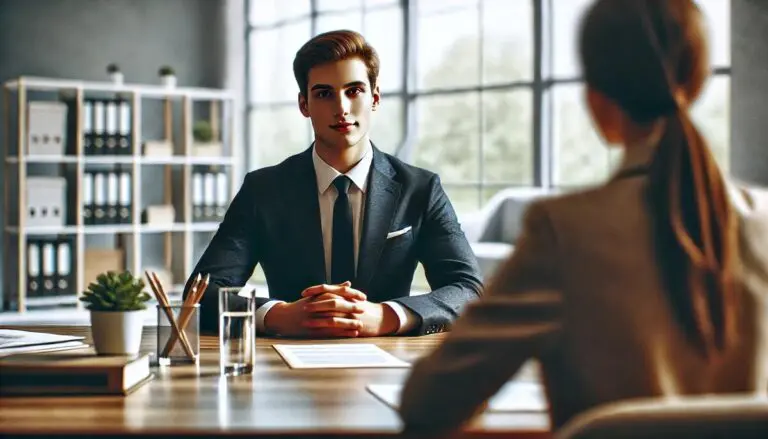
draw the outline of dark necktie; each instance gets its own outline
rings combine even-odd
[[[331,274],[331,283],[336,284],[348,281],[352,282],[355,276],[354,247],[352,212],[347,192],[351,182],[349,178],[344,175],[340,175],[335,179],[333,183],[337,190],[338,195],[334,205],[333,218],[332,243]]]

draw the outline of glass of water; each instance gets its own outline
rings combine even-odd
[[[255,289],[248,287],[221,287],[219,291],[219,324],[220,358],[220,374],[225,375],[239,375],[252,373],[255,364],[256,310]]]

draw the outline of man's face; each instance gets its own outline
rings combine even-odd
[[[364,62],[358,57],[344,60],[322,64],[314,67],[309,72],[307,94],[306,99],[299,93],[299,106],[303,115],[311,119],[317,144],[339,151],[359,145],[369,140],[368,134],[370,128],[371,114],[378,106],[380,97],[378,88],[372,90],[368,79],[367,68]]]

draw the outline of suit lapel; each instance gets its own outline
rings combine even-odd
[[[390,230],[400,193],[401,185],[392,179],[395,173],[385,156],[373,147],[374,155],[365,202],[363,230],[358,256],[359,257],[356,280],[354,287],[364,292],[368,290],[369,284],[374,274],[386,240],[386,236]]]
[[[297,161],[293,177],[290,181],[294,182],[291,192],[292,197],[286,201],[291,212],[290,219],[293,223],[293,228],[296,246],[292,248],[298,249],[297,259],[303,259],[306,271],[309,276],[311,285],[326,283],[326,276],[322,234],[319,207],[317,181],[312,160],[312,147],[300,155]]]

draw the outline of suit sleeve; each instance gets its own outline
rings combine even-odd
[[[463,309],[467,303],[478,298],[482,290],[482,283],[476,258],[461,228],[452,206],[440,183],[439,177],[435,175],[430,182],[430,189],[425,217],[416,242],[417,257],[424,267],[427,279],[432,289],[429,294],[399,298],[394,300],[409,309],[420,318],[420,323],[413,331],[420,335],[441,332],[447,330]]]
[[[245,286],[260,258],[260,249],[256,238],[257,230],[255,224],[257,203],[255,191],[257,187],[253,174],[249,174],[230,205],[220,226],[193,271],[185,286],[185,296],[193,279],[199,273],[203,276],[210,273],[210,284],[201,300],[200,317],[201,332],[214,333],[218,331],[218,295],[220,286]],[[245,307],[245,298],[232,297],[236,304]],[[256,298],[259,306],[269,299],[263,298]]]
[[[454,328],[435,351],[415,364],[403,390],[400,413],[407,430],[431,432],[453,430],[468,420],[483,407],[486,400],[498,391],[503,384],[512,377],[528,358],[542,356],[556,345],[561,329],[562,296],[557,266],[558,255],[555,237],[544,209],[535,203],[526,213],[523,232],[512,256],[502,264],[489,284],[483,297],[468,306],[465,312],[457,321]]]

